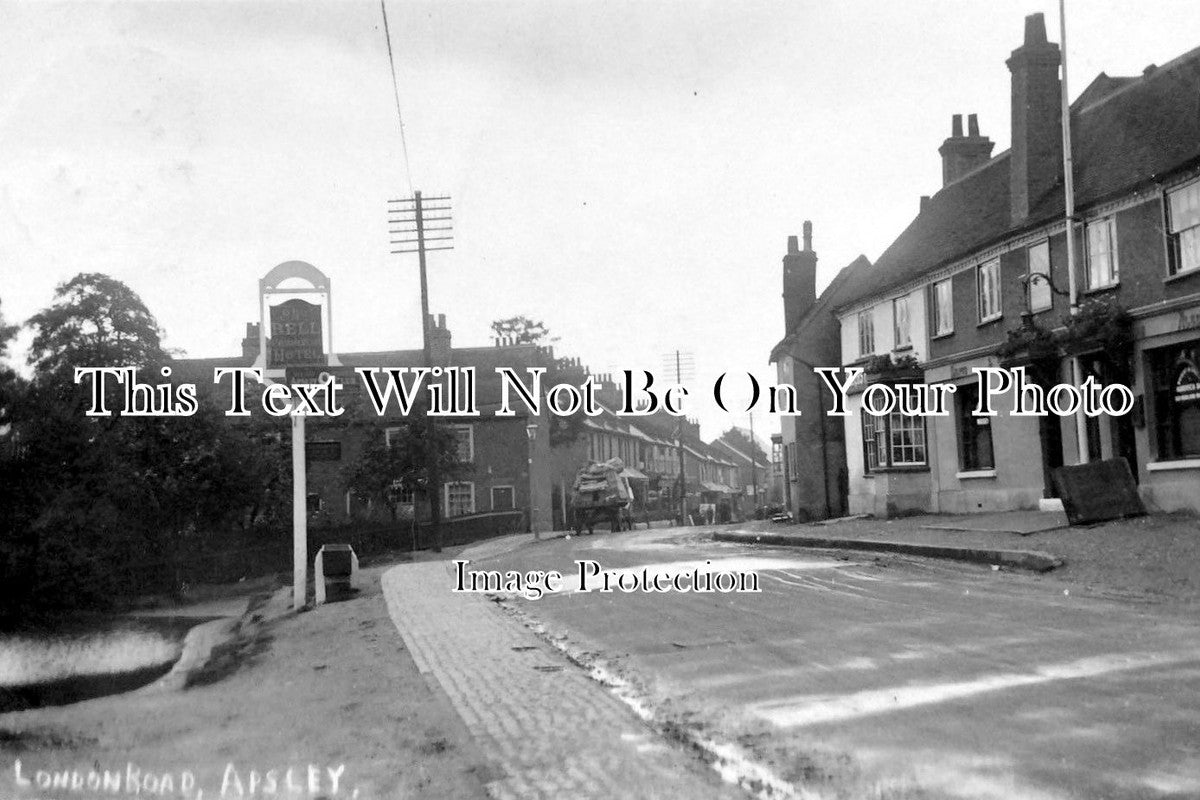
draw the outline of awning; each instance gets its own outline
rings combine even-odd
[[[627,465],[620,474],[623,477],[633,480],[639,480],[648,481],[649,477],[637,469]]]
[[[701,484],[703,490],[705,491],[717,493],[728,493],[728,487],[713,482],[703,481]]]

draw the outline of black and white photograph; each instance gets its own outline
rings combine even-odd
[[[0,800],[676,800],[1200,800],[1200,9],[1193,0],[845,0],[0,0]]]

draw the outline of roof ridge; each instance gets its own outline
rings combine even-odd
[[[1129,76],[1107,76],[1111,79],[1116,80],[1128,79],[1127,82],[1084,107],[1073,109],[1073,113],[1081,115],[1092,111],[1104,105],[1110,100],[1123,94],[1134,88],[1154,80],[1162,74],[1176,69],[1191,60],[1200,58],[1200,45],[1172,59],[1164,65],[1147,65],[1155,67],[1147,74],[1144,70],[1141,75]]]

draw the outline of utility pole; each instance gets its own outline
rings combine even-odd
[[[687,525],[686,504],[686,483],[685,460],[683,441],[684,419],[680,418],[677,422],[676,430],[679,467],[679,493],[680,519],[681,525]],[[673,354],[674,367],[677,385],[682,385],[684,372],[688,372],[689,378],[694,367],[691,354],[675,350]],[[671,359],[673,355],[667,355],[665,359]]]
[[[1066,234],[1070,304],[1069,312],[1073,317],[1078,311],[1078,295],[1076,269],[1075,222],[1075,210],[1073,180],[1073,167],[1067,65],[1067,53],[1065,0],[1059,0],[1061,51],[1061,120],[1063,152]],[[1086,421],[1081,408],[1075,415],[1078,463],[1082,464],[1088,461]],[[1072,383],[1078,388],[1083,384],[1079,356],[1071,356]]]
[[[414,191],[413,197],[389,201],[389,227],[389,234],[416,238],[402,238],[389,240],[392,245],[398,245],[399,249],[391,250],[391,254],[417,253],[419,266],[424,363],[428,367],[443,366],[434,364],[431,346],[431,332],[432,320],[429,310],[428,285],[426,263],[426,252],[453,249],[452,243],[428,246],[427,242],[449,242],[453,241],[450,197],[423,198],[421,191]],[[430,503],[433,552],[440,552],[442,548],[441,505],[441,481],[437,454],[433,446],[434,422],[427,407],[425,415],[427,493]],[[426,227],[427,222],[447,223],[436,227]],[[426,236],[427,231],[435,232],[436,236]],[[432,202],[433,206],[426,206],[425,202]],[[425,216],[430,211],[436,216]]]
[[[750,446],[750,452],[752,463],[752,483],[754,495],[754,509],[756,513],[759,506],[759,494],[757,476],[757,444],[754,433],[753,413],[749,411]]]

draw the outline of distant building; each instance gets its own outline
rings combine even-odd
[[[494,412],[500,405],[501,386],[496,367],[512,367],[524,376],[526,367],[547,367],[556,362],[551,349],[530,344],[455,348],[443,314],[432,322],[431,351],[435,365],[476,368],[479,416],[446,417],[439,421],[451,427],[458,438],[460,459],[470,465],[469,473],[455,480],[443,482],[435,493],[445,520],[516,510],[524,511],[524,529],[530,522],[540,531],[552,530],[554,476],[551,470],[551,420],[543,404],[538,417],[526,413],[523,404],[514,403],[515,417],[497,417]],[[354,497],[344,485],[343,467],[360,456],[366,431],[337,422],[324,422],[314,418],[307,427],[309,514],[321,521],[338,524],[358,519],[385,519],[388,510]],[[212,386],[213,367],[253,366],[259,351],[259,325],[250,323],[240,357],[177,360],[174,372],[179,379],[196,381],[199,386]],[[368,367],[417,367],[425,364],[423,349],[341,353],[336,354],[343,368]],[[381,436],[390,437],[395,429],[387,424],[403,420],[393,402],[382,419],[374,415],[356,377],[346,383],[345,404],[382,423]],[[428,508],[422,509],[423,500],[412,492],[403,492],[401,503],[415,509],[419,518],[428,517]]]

